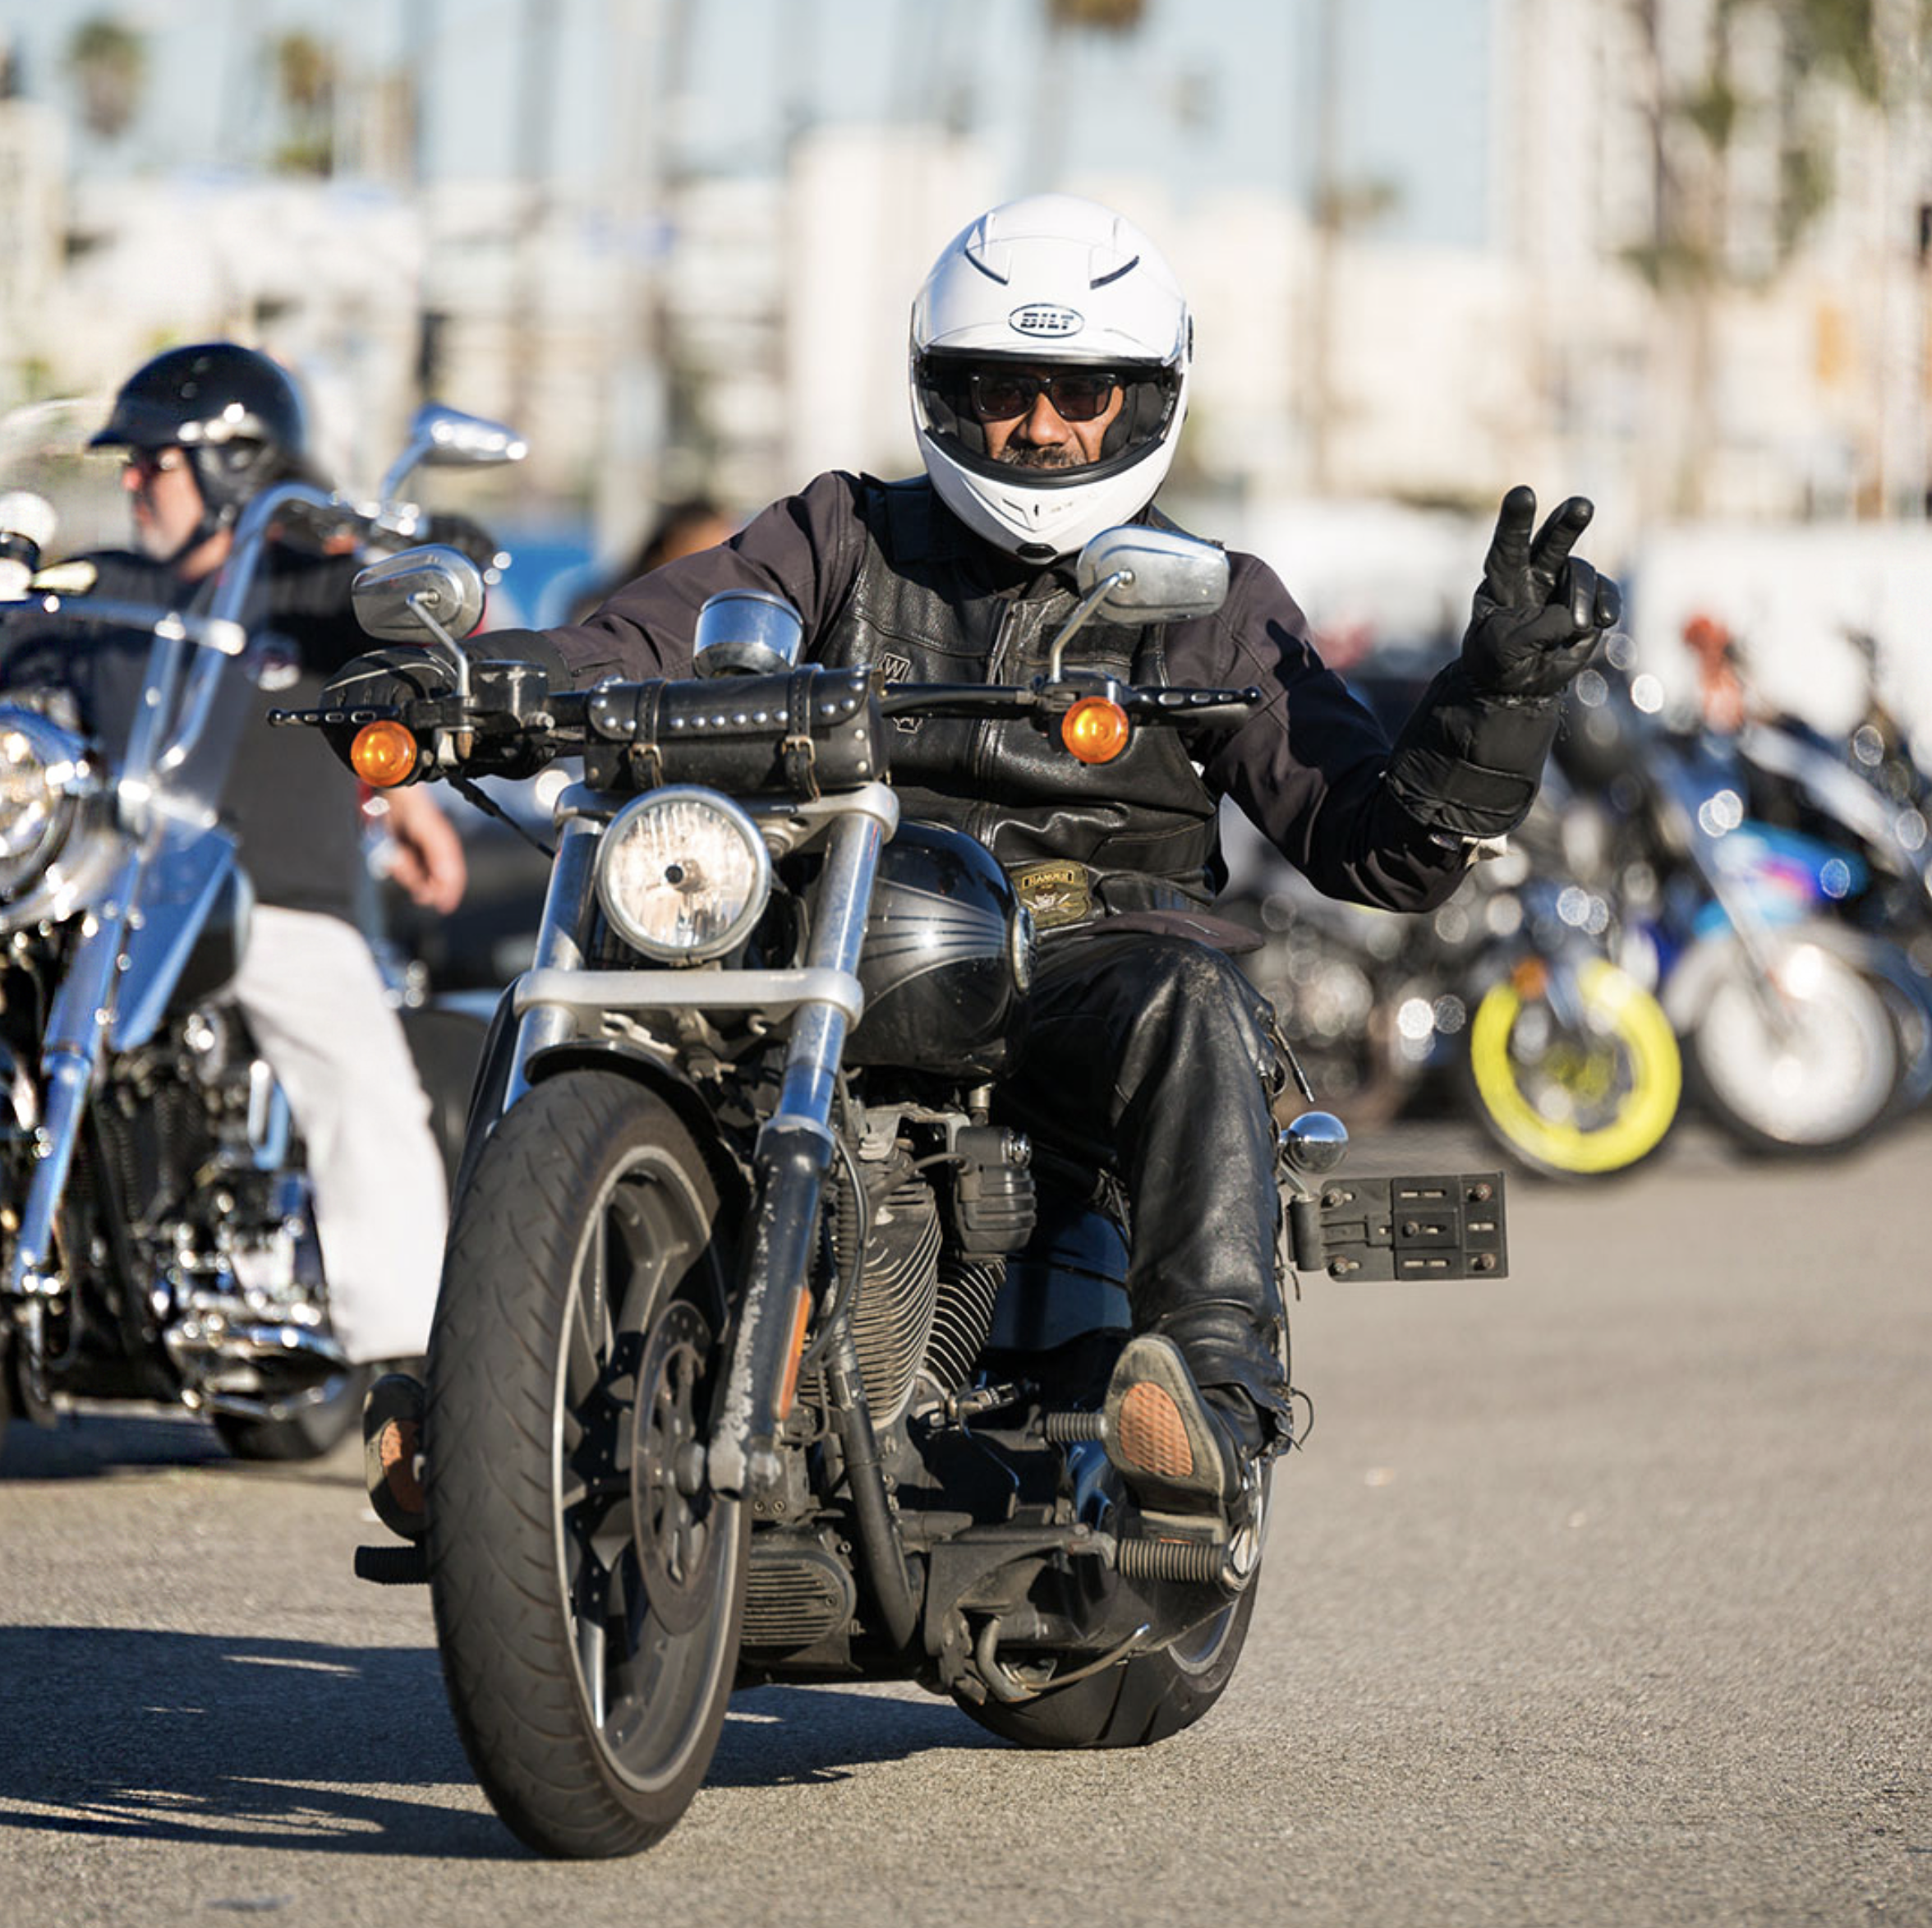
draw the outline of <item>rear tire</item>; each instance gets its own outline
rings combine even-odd
[[[1162,1651],[1137,1657],[1060,1690],[1047,1689],[1031,1700],[1012,1705],[991,1700],[979,1705],[958,1696],[958,1704],[978,1724],[1019,1746],[1042,1750],[1080,1750],[1152,1746],[1194,1724],[1213,1706],[1232,1678],[1253,1617],[1258,1575],[1240,1596],[1210,1620]]]
[[[580,1858],[617,1857],[648,1847],[677,1822],[704,1778],[720,1731],[735,1671],[747,1572],[748,1509],[711,1491],[697,1447],[708,1438],[724,1374],[730,1271],[715,1183],[692,1136],[663,1101],[626,1077],[577,1070],[542,1083],[511,1108],[482,1146],[456,1207],[429,1358],[426,1441],[428,1567],[445,1682],[462,1741],[485,1793],[511,1830],[540,1854]]]

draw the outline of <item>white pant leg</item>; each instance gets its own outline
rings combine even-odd
[[[387,1001],[375,959],[360,932],[330,915],[258,906],[251,920],[246,953],[233,988],[260,1050],[283,1086],[308,1151],[319,1233],[337,1337],[356,1363],[416,1355],[426,1351],[439,1276],[446,1225],[445,1170],[429,1123],[430,1110],[397,1015]]]

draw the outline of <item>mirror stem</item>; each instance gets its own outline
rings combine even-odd
[[[1081,600],[1055,641],[1049,664],[1048,682],[1056,683],[1061,679],[1063,658],[1067,646],[1074,635],[1091,619],[1108,596],[1115,590],[1133,582],[1133,571],[1124,568],[1116,570],[1098,581]]]
[[[418,594],[408,597],[407,606],[448,655],[457,680],[455,694],[466,705],[470,697],[470,660],[467,652],[437,619],[424,597]]]

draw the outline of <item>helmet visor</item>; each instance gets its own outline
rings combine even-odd
[[[1034,472],[1031,481],[1045,485],[1086,481],[1129,464],[1163,440],[1173,425],[1182,387],[1179,370],[1158,362],[1038,361],[930,350],[915,361],[914,384],[921,424],[955,460],[996,474],[1003,467],[989,454],[986,427],[1013,421],[1031,413],[1042,394],[1065,421],[1088,423],[1106,414],[1119,394],[1120,411],[1108,425],[1096,462],[1065,470]]]

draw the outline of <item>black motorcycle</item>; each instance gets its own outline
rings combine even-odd
[[[1065,669],[1066,646],[1092,617],[1143,624],[1212,610],[1226,593],[1226,557],[1191,540],[1134,527],[1098,536],[1079,560],[1083,596],[1033,687],[892,683],[870,670],[798,666],[799,619],[776,598],[734,593],[702,611],[694,678],[553,692],[529,665],[455,660],[457,693],[390,710],[290,714],[343,734],[371,781],[516,770],[581,753],[584,780],[565,792],[536,962],[506,998],[473,1107],[421,1410],[424,1536],[361,1553],[366,1578],[429,1581],[448,1695],[474,1770],[508,1825],[543,1853],[591,1857],[640,1850],[673,1826],[703,1780],[735,1684],[914,1679],[1008,1739],[1043,1748],[1145,1745],[1197,1721],[1228,1686],[1253,1615],[1267,1479],[1259,1472],[1240,1529],[1151,1533],[1106,1457],[1101,1406],[1128,1324],[1125,1231],[1113,1179],[1002,1119],[998,1079],[1016,1056],[1034,934],[1007,877],[982,845],[951,829],[901,820],[888,764],[899,717],[1029,718],[1075,757],[1104,766],[1144,729],[1245,715],[1258,691],[1129,687],[1105,670]],[[1285,1133],[1283,1264],[1350,1277],[1500,1276],[1505,1268],[1500,1178],[1342,1181],[1342,1128],[1312,1111]],[[433,547],[365,572],[356,608],[372,634],[451,644],[472,612],[474,575]]]
[[[419,515],[398,493],[417,463],[469,464],[507,460],[523,445],[499,426],[433,406],[421,412],[372,509],[290,482],[251,503],[205,614],[48,593],[0,603],[0,647],[33,647],[57,672],[65,651],[85,649],[100,670],[85,714],[58,677],[0,697],[0,1438],[10,1414],[48,1424],[76,1400],[161,1401],[208,1415],[231,1452],[259,1460],[306,1459],[330,1449],[356,1422],[367,1381],[334,1337],[303,1147],[285,1096],[224,991],[245,945],[251,893],[218,808],[241,729],[253,725],[255,683],[276,661],[275,638],[241,621],[273,528],[305,520],[313,533],[409,541]],[[466,1038],[461,1016],[426,1008],[404,1018],[437,1118],[462,1113],[484,1027]]]

